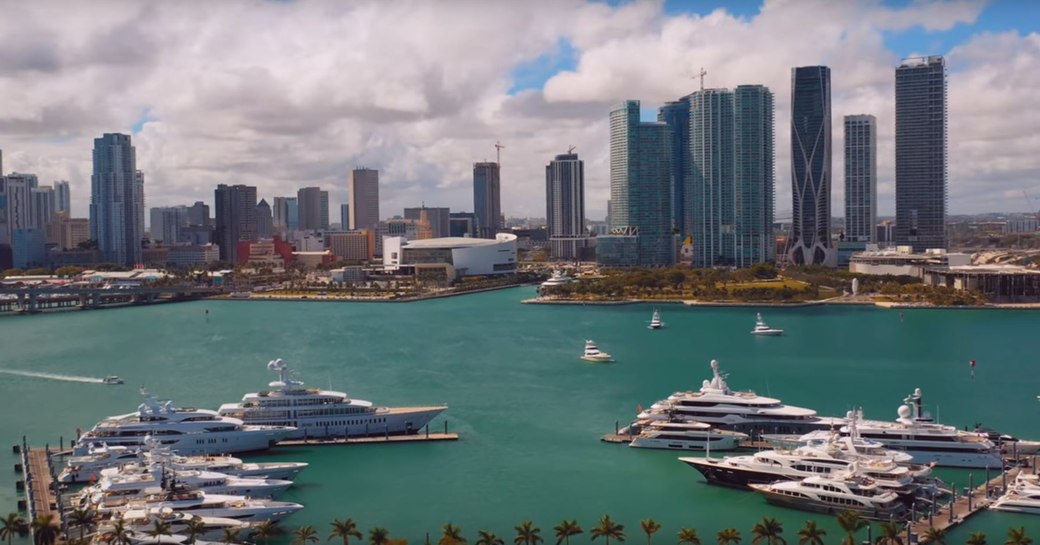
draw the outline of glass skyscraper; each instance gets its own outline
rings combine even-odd
[[[733,214],[734,236],[733,265],[742,269],[758,263],[775,261],[776,247],[773,229],[775,197],[774,98],[772,93],[767,87],[760,85],[741,85],[736,88],[734,94],[734,210]]]
[[[215,237],[219,246],[220,260],[237,263],[240,257],[245,258],[249,256],[239,256],[237,252],[237,242],[242,241],[249,241],[254,242],[258,241],[257,224],[257,192],[255,186],[237,185],[229,186],[221,183],[215,190]]]
[[[144,234],[143,208],[143,175],[136,168],[135,148],[131,144],[131,136],[117,133],[108,133],[94,140],[92,186],[90,208],[90,220],[91,236],[97,243],[104,260],[123,265],[134,265],[141,262],[141,245]]]
[[[924,58],[907,59],[896,69],[895,78],[896,104],[895,164],[896,210],[895,241],[900,245],[911,245],[916,252],[932,248],[947,248],[945,226],[947,202],[947,92],[945,62],[942,56],[931,56]]]
[[[788,243],[788,260],[794,264],[818,264],[836,266],[837,256],[830,242],[831,196],[831,114],[830,69],[824,65],[792,68],[791,162],[792,166],[792,229]]]
[[[479,162],[473,164],[473,181],[474,211],[477,223],[476,228],[478,238],[494,239],[498,231],[502,226],[500,182],[500,167],[498,163],[490,162]]]
[[[584,173],[584,163],[574,152],[556,156],[546,167],[546,217],[551,254],[553,258],[572,259],[578,258],[587,241],[585,220]]]
[[[877,165],[876,118],[872,115],[849,115],[844,117],[845,232],[845,240],[855,242],[876,242],[877,208]]]
[[[733,92],[727,89],[708,89],[695,92],[687,97],[689,104],[689,147],[685,169],[688,177],[683,212],[686,224],[690,225],[693,245],[693,267],[702,268],[732,264],[734,245],[733,239],[734,153]]]
[[[688,208],[686,190],[688,182],[687,169],[689,164],[690,128],[690,96],[685,96],[676,101],[667,103],[659,109],[657,121],[668,124],[671,135],[672,193],[672,213],[673,227],[678,230],[682,237],[686,237],[692,233],[691,217],[685,212]]]

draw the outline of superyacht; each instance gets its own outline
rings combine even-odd
[[[227,518],[249,522],[280,521],[304,507],[297,503],[259,499],[253,499],[237,496],[211,494],[201,491],[174,490],[170,491],[155,490],[154,493],[139,499],[117,498],[104,498],[102,502],[96,504],[96,513],[105,514],[130,510],[170,509],[177,512],[186,512],[193,515]]]
[[[712,429],[710,425],[697,422],[673,422],[661,420],[645,420],[634,422],[625,432],[634,436],[629,446],[639,448],[687,450],[724,451],[737,449],[740,442],[747,439],[747,435],[737,432]]]
[[[829,477],[818,476],[810,477],[800,480],[784,481],[768,484],[750,484],[751,488],[764,495],[767,501],[771,504],[803,510],[832,514],[848,511],[855,511],[867,518],[879,520],[888,520],[901,517],[906,510],[906,505],[895,492],[881,488],[871,479],[854,475],[838,475]]]
[[[156,466],[146,467],[135,464],[129,464],[121,467],[103,470],[100,481],[77,494],[76,498],[84,506],[100,503],[107,498],[123,498],[132,499],[141,498],[155,493],[160,490],[169,490],[180,486],[187,490],[200,490],[213,494],[243,496],[252,498],[271,499],[282,493],[292,485],[290,481],[251,477],[236,477],[219,473],[199,471],[175,471]]]

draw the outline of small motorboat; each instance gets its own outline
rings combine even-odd
[[[663,328],[664,324],[661,320],[659,311],[656,308],[653,312],[652,318],[647,328],[654,330]]]
[[[606,362],[613,362],[611,355],[605,352],[600,351],[593,340],[586,340],[584,352],[580,359],[595,363]]]
[[[124,383],[123,379],[117,376],[107,376],[102,379],[102,384],[116,385]]]
[[[780,329],[772,328],[764,322],[761,313],[757,313],[756,324],[754,328],[750,333],[754,335],[769,336],[778,336],[783,334],[784,330]]]

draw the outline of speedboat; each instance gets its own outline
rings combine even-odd
[[[780,329],[772,328],[765,323],[762,317],[761,313],[757,313],[755,328],[751,331],[751,335],[770,336],[778,336],[783,334],[784,330]]]
[[[906,505],[895,492],[881,488],[872,479],[852,474],[829,476],[814,476],[799,480],[780,481],[768,484],[754,484],[748,485],[754,490],[764,495],[767,501],[772,504],[802,510],[832,514],[848,511],[856,511],[866,518],[881,520],[888,520],[899,517],[906,511]]]
[[[612,362],[613,360],[610,354],[600,351],[593,340],[586,340],[585,345],[584,352],[580,359],[595,363],[606,362]]]
[[[161,445],[179,454],[214,454],[262,451],[287,438],[296,429],[286,425],[256,426],[246,425],[240,420],[223,416],[211,410],[192,408],[176,408],[169,400],[161,402],[153,395],[142,388],[140,392],[143,399],[136,412],[106,418],[78,438],[73,450],[74,455],[87,454],[92,445],[100,443],[109,445],[140,447],[148,437],[153,438]]]
[[[652,318],[647,328],[654,330],[663,328],[664,324],[661,320],[659,311],[656,308],[653,312]]]
[[[240,402],[223,404],[217,411],[221,417],[239,419],[246,424],[270,426],[285,426],[293,428],[288,434],[288,439],[305,439],[310,438],[416,434],[434,418],[447,409],[446,405],[403,407],[379,407],[369,401],[351,398],[344,392],[304,387],[304,383],[293,378],[294,372],[281,358],[267,363],[267,368],[277,374],[278,379],[269,383],[270,390],[245,394]]]
[[[110,385],[118,385],[124,383],[123,379],[117,376],[107,376],[102,379],[102,383]]]
[[[747,439],[747,435],[737,432],[713,429],[710,425],[697,422],[679,422],[656,420],[645,420],[633,423],[626,431],[634,436],[629,446],[639,448],[685,450],[724,451],[737,449],[740,442]]]

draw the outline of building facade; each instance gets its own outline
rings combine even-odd
[[[180,240],[180,229],[188,226],[188,209],[184,205],[175,207],[154,207],[150,209],[150,226],[149,233],[153,244],[160,242],[165,245],[176,245]]]
[[[272,214],[273,218],[273,224],[275,231],[282,235],[295,230],[299,229],[299,209],[297,197],[275,197],[273,200]]]
[[[299,215],[298,228],[302,230],[311,230],[320,231],[327,230],[329,226],[328,206],[329,200],[328,192],[323,190],[319,187],[306,187],[298,190],[297,198]]]
[[[94,140],[93,157],[93,172],[91,178],[90,218],[92,238],[97,241],[98,247],[105,261],[126,265],[133,265],[141,262],[141,244],[144,234],[144,224],[143,175],[137,170],[135,151],[129,135],[114,133],[108,133]]]
[[[480,238],[494,239],[498,231],[502,226],[500,172],[500,164],[492,162],[479,162],[473,164],[473,181],[474,211],[476,219],[476,236]]]
[[[389,237],[385,239],[384,268],[390,271],[397,271],[403,268],[419,269],[436,267],[448,270],[447,277],[454,279],[466,276],[486,276],[512,274],[517,271],[517,236],[510,233],[498,233],[494,240],[475,238],[447,238],[410,241],[401,237]]]
[[[896,210],[896,244],[912,246],[917,252],[932,248],[946,248],[947,172],[947,84],[944,58],[940,56],[905,60],[896,70],[895,77],[896,111],[895,160]]]
[[[441,238],[451,236],[450,221],[451,215],[449,207],[421,207],[404,208],[404,218],[418,221],[423,210],[425,210],[430,225],[431,233],[431,238]]]
[[[239,261],[237,251],[239,241],[254,242],[258,241],[256,212],[257,200],[256,186],[236,185],[230,186],[221,183],[215,190],[215,228],[214,237],[219,247],[220,260],[236,263]]]
[[[671,157],[672,173],[672,213],[673,227],[679,231],[680,237],[684,238],[692,233],[692,223],[693,217],[686,212],[690,206],[686,192],[686,187],[690,182],[689,176],[690,160],[690,132],[691,122],[690,115],[691,109],[690,96],[685,96],[676,101],[668,102],[658,110],[658,121],[666,123],[670,129],[672,153]]]
[[[546,220],[551,258],[557,259],[577,259],[581,257],[582,251],[588,244],[585,215],[584,174],[584,162],[578,158],[578,154],[570,153],[558,155],[546,166]]]
[[[263,239],[268,239],[272,237],[274,233],[273,226],[273,219],[272,210],[269,204],[262,198],[256,207],[257,227],[257,237]]]
[[[687,162],[686,202],[683,207],[683,223],[688,226],[693,246],[693,266],[699,268],[732,265],[735,257],[734,204],[734,95],[729,89],[704,89],[688,95],[689,115]]]
[[[791,120],[792,172],[792,229],[788,246],[787,260],[796,265],[811,264],[836,265],[837,256],[830,239],[831,203],[831,106],[830,69],[824,65],[792,68],[792,116]]]
[[[845,241],[876,243],[877,207],[877,161],[876,118],[872,115],[849,115],[844,117],[845,142],[844,147],[845,199]]]
[[[377,229],[380,221],[379,192],[379,170],[364,168],[357,168],[351,171],[348,186],[349,226],[344,224],[341,228],[353,230],[366,229],[373,230]]]
[[[474,213],[468,212],[449,213],[449,232],[451,237],[476,237],[476,217]]]
[[[328,233],[325,238],[327,246],[337,260],[358,261],[369,262],[373,260],[375,251],[375,233],[371,230],[365,230],[342,232]]]
[[[71,215],[71,208],[70,187],[68,181],[60,180],[62,181],[55,181],[53,184],[55,195],[55,212],[62,212]]]

